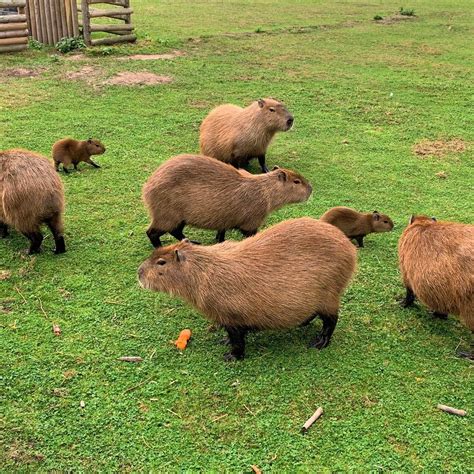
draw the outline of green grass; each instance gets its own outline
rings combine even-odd
[[[134,18],[140,42],[114,49],[114,53],[184,51],[187,55],[170,61],[134,62],[88,53],[82,62],[69,61],[50,50],[0,56],[0,148],[23,147],[49,155],[52,144],[64,136],[100,138],[108,147],[99,171],[82,165],[81,171],[62,176],[66,191],[66,254],[54,257],[49,234],[38,257],[24,257],[25,239],[16,233],[0,243],[0,269],[12,271],[11,277],[0,284],[2,414],[0,466],[6,471],[206,471],[249,472],[252,464],[271,472],[389,471],[472,472],[473,406],[472,364],[453,355],[458,344],[467,346],[470,334],[453,316],[447,321],[433,320],[423,307],[402,311],[395,301],[403,292],[397,265],[396,243],[411,213],[426,213],[442,219],[472,223],[473,146],[464,153],[422,159],[412,154],[412,146],[424,138],[473,140],[470,0],[412,1],[418,18],[383,25],[373,21],[374,15],[395,16],[401,5],[396,2],[263,1],[183,2],[134,0]],[[234,365],[222,362],[221,334],[207,332],[208,323],[184,302],[137,288],[136,269],[152,250],[144,232],[149,221],[140,199],[142,183],[159,164],[174,154],[198,151],[198,126],[211,107],[224,102],[246,104],[262,95],[282,98],[296,117],[294,130],[276,137],[266,162],[300,170],[313,184],[314,194],[308,203],[281,209],[269,217],[266,226],[296,216],[318,216],[331,206],[342,205],[388,213],[397,224],[393,233],[369,236],[359,255],[358,273],[344,297],[340,318],[331,346],[320,353],[305,347],[320,325],[319,321],[304,329],[254,334],[248,338],[247,359]],[[172,84],[129,88],[101,84],[107,77],[124,70],[153,72],[174,77]],[[65,74],[86,65],[97,67],[98,76],[90,82],[65,80]],[[170,343],[185,326],[193,329],[193,341],[182,355]],[[304,438],[298,431],[318,405],[326,412]],[[6,77],[2,72],[15,66],[42,70],[33,78]],[[438,402],[470,411],[463,419],[436,410]],[[188,228],[188,236],[212,245],[214,233]],[[116,361],[122,355],[141,355],[145,362],[135,365]],[[60,324],[62,336],[54,337],[51,324]],[[447,180],[434,176],[445,170]]]

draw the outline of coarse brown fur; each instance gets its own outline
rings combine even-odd
[[[243,337],[246,331],[252,329],[283,329],[305,324],[318,315],[323,319],[323,330],[311,344],[315,347],[322,348],[328,345],[337,321],[340,299],[355,269],[356,261],[356,250],[342,232],[329,224],[310,218],[300,218],[282,222],[254,236],[239,242],[230,241],[210,246],[197,246],[185,241],[166,247],[157,248],[148,260],[143,263],[139,270],[139,279],[142,286],[151,290],[164,292],[182,298],[192,305],[212,322],[222,326],[228,331],[232,347],[230,358],[243,358]]]
[[[243,108],[230,104],[221,105],[212,110],[202,123],[200,129],[200,146],[201,154],[212,157],[224,162],[229,163],[236,167],[243,167],[247,165],[249,160],[257,157],[263,172],[268,172],[265,162],[266,151],[275,134],[279,131],[287,131],[293,126],[293,117],[282,103],[274,99],[269,98],[256,101],[247,107]]]
[[[65,138],[56,142],[53,146],[52,150],[52,154],[55,165],[55,169],[59,172],[59,165],[62,163],[63,170],[67,173],[68,171],[67,167],[73,164],[75,170],[80,162],[88,163],[96,168],[100,168],[101,167],[91,160],[90,156],[103,154],[106,150],[104,146],[99,140],[91,139],[80,141],[69,138]]]
[[[344,232],[349,239],[355,239],[360,247],[364,247],[363,239],[367,234],[377,232],[390,232],[393,228],[393,222],[386,214],[382,214],[377,211],[370,213],[362,213],[350,208],[341,206],[330,209],[323,214],[320,219],[337,227]]]
[[[407,298],[403,301],[403,306],[410,306],[416,297],[430,309],[438,315],[449,314],[459,315],[462,323],[470,330],[474,332],[474,225],[449,222],[438,222],[426,216],[412,217],[411,222],[401,236],[398,247],[400,268],[405,286],[407,290]]]
[[[155,247],[161,245],[159,237],[168,232],[181,241],[184,237],[182,231],[185,225],[219,231],[219,240],[223,241],[226,229],[239,229],[247,236],[255,233],[268,214],[286,204],[306,201],[313,190],[304,177],[293,171],[278,168],[266,174],[254,175],[236,169],[231,166],[208,157],[196,155],[180,155],[170,159],[160,166],[147,181],[143,189],[143,199],[152,221],[147,233]]]
[[[55,239],[56,247],[56,253],[63,253],[65,249],[63,234],[64,193],[62,182],[55,172],[48,159],[30,151],[20,149],[0,151],[0,236],[7,237],[9,225],[25,235],[31,242],[29,253],[34,253],[39,251],[43,237],[40,231],[40,226],[44,223],[49,227]]]

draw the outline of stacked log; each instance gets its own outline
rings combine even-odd
[[[0,8],[9,9],[16,9],[16,13],[12,14],[4,13],[3,15],[0,10],[0,53],[5,52],[14,52],[23,50],[27,48],[29,32],[27,25],[27,19],[24,13],[24,9],[26,5],[26,0],[0,0]]]

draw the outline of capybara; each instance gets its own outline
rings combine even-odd
[[[147,289],[164,292],[184,299],[215,324],[224,327],[229,336],[231,351],[225,356],[228,360],[244,358],[245,336],[248,330],[281,329],[305,325],[319,315],[324,324],[321,331],[311,342],[310,346],[322,349],[329,344],[338,319],[340,299],[355,269],[356,263],[356,249],[338,228],[320,221],[306,217],[282,222],[240,242],[229,241],[211,246],[197,246],[185,240],[176,244],[159,248],[140,266],[138,273],[140,284]]]
[[[53,234],[56,246],[55,253],[59,254],[65,252],[65,244],[63,234],[64,193],[62,181],[57,175],[48,159],[40,155],[27,150],[10,150],[0,151],[0,235],[5,238],[8,234],[8,225],[12,226],[27,237],[31,242],[28,253],[32,254],[39,252],[43,237],[40,227],[43,223],[47,225]]]
[[[186,224],[205,229],[217,230],[220,243],[224,240],[226,230],[238,229],[246,236],[254,235],[268,214],[286,204],[307,201],[312,191],[311,186],[304,177],[293,171],[277,168],[269,173],[257,175],[243,173],[230,165],[205,156],[187,154],[174,157],[162,164],[147,181],[143,189],[143,199],[152,221],[147,234],[154,247],[161,246],[160,237],[167,232],[179,240],[184,239],[183,229]]]
[[[91,155],[101,155],[106,151],[105,146],[98,140],[90,138],[88,140],[80,141],[69,138],[65,138],[56,142],[53,146],[52,150],[52,154],[55,165],[55,169],[59,172],[59,164],[61,164],[64,172],[68,173],[67,167],[73,164],[75,169],[77,170],[77,166],[81,161],[89,164],[96,168],[100,168],[101,167],[91,160]]]
[[[332,208],[325,212],[319,219],[340,228],[349,239],[355,239],[360,247],[364,247],[363,239],[367,234],[377,232],[388,232],[392,230],[394,225],[392,221],[386,214],[382,214],[377,211],[370,213],[362,213],[350,208],[341,206]]]
[[[268,172],[265,160],[266,151],[275,134],[280,131],[287,131],[293,126],[294,118],[282,103],[271,98],[257,100],[245,108],[230,104],[221,105],[212,110],[202,123],[200,129],[200,146],[201,154],[212,157],[224,162],[229,163],[238,168],[246,166],[251,158],[257,158],[263,172]]]
[[[435,218],[424,216],[412,216],[409,224],[400,238],[398,247],[400,268],[404,284],[406,288],[406,296],[401,305],[407,307],[412,306],[416,297],[439,317],[446,317],[449,313],[459,315],[462,323],[470,330],[474,332],[474,225],[449,222],[437,222]]]

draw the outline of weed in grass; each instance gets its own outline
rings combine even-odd
[[[415,10],[411,8],[408,8],[400,7],[399,12],[400,15],[405,16],[415,16]]]

